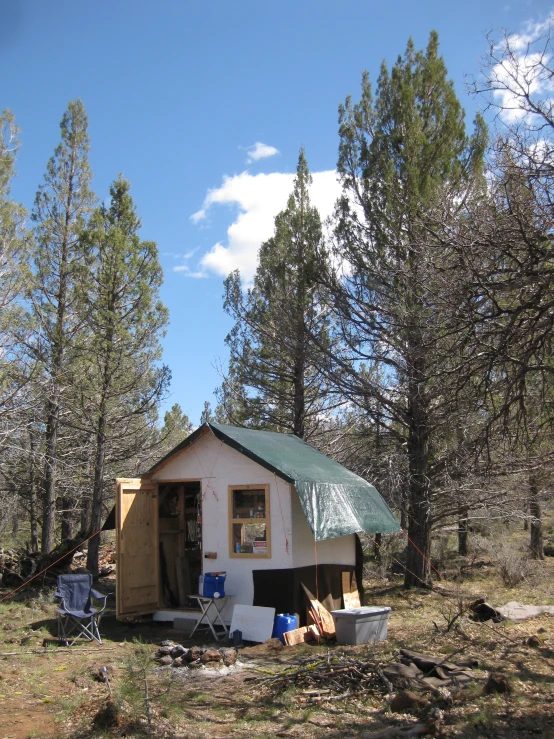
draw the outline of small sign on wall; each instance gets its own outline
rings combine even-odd
[[[256,541],[252,542],[252,550],[254,554],[266,554],[267,552],[267,542],[265,541]]]

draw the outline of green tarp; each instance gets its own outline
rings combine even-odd
[[[374,486],[297,437],[292,435],[234,427],[211,422],[208,426],[216,437],[287,481],[295,485],[303,510],[316,541],[320,541],[363,531],[370,533],[391,533],[400,531],[400,527],[393,513]]]

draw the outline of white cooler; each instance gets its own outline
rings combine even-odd
[[[385,640],[387,639],[389,613],[391,609],[390,607],[370,606],[351,609],[343,609],[331,611],[335,623],[337,644],[354,645]]]

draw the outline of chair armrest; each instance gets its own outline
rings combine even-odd
[[[54,593],[53,597],[56,598],[63,599],[63,597],[62,593],[61,593],[57,591],[57,592]]]
[[[106,607],[107,599],[108,595],[103,594],[93,589],[91,589],[90,593],[92,597],[97,599],[100,600],[104,600],[104,602],[100,611],[101,613]]]

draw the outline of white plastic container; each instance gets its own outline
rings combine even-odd
[[[391,607],[368,606],[352,609],[343,609],[331,611],[335,623],[337,644],[345,645],[356,645],[371,642],[386,640],[388,631],[388,618]]]

